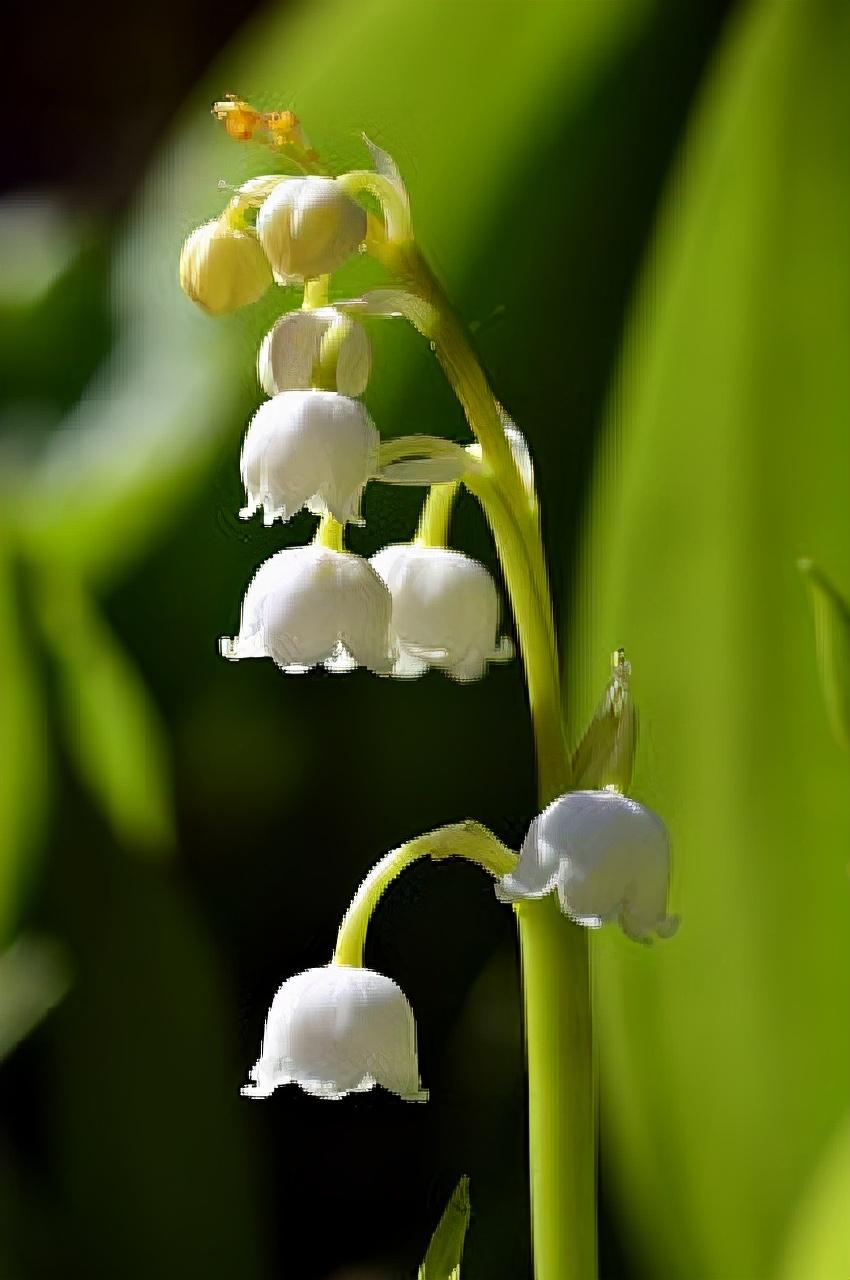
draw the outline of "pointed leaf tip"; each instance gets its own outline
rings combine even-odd
[[[425,1257],[418,1274],[418,1280],[460,1280],[460,1268],[465,1240],[470,1218],[469,1179],[465,1174],[459,1181],[434,1232]]]

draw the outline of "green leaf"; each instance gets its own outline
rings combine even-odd
[[[159,855],[173,848],[174,822],[165,731],[141,676],[96,609],[84,587],[65,576],[44,573],[37,581],[37,605],[44,636],[58,664],[60,702],[67,746],[83,780],[99,804],[122,844],[141,853]]]
[[[463,1249],[470,1218],[469,1181],[468,1176],[463,1176],[454,1191],[435,1230],[418,1274],[418,1280],[460,1280]]]
[[[581,632],[571,643],[571,662],[591,653],[599,671],[572,690],[578,724],[613,643],[622,643],[632,662],[644,732],[632,791],[667,820],[673,847],[672,906],[683,918],[677,940],[646,953],[605,931],[593,943],[605,1166],[625,1222],[643,1253],[646,1274],[668,1280],[766,1280],[776,1274],[783,1236],[824,1142],[850,1105],[850,895],[847,882],[850,812],[845,760],[824,732],[809,618],[801,603],[795,560],[805,550],[823,564],[850,565],[850,372],[847,319],[850,309],[850,76],[850,7],[828,0],[800,4],[754,3],[732,22],[689,131],[635,308],[597,471],[582,581],[593,584]]]
[[[820,569],[809,560],[803,559],[797,564],[808,580],[814,617],[816,653],[824,699],[831,728],[840,745],[850,751],[850,606]]]
[[[64,949],[51,939],[22,935],[0,955],[0,1061],[12,1051],[65,995],[70,982],[70,973]]]
[[[828,1143],[803,1196],[793,1222],[780,1273],[781,1280],[842,1280],[850,1273],[850,1123],[849,1113]]]
[[[173,877],[156,874],[138,859],[118,858],[95,841],[57,869],[56,891],[64,895],[63,927],[74,962],[74,986],[45,1025],[42,1041],[51,1179],[65,1216],[73,1225],[80,1274],[121,1276],[123,1280],[201,1276],[262,1280],[277,1273],[267,1255],[269,1216],[264,1218],[269,1182],[255,1138],[270,1122],[254,1115],[238,1094],[245,1073],[244,1046],[237,1045],[238,1005],[220,942],[216,946]]]
[[[4,533],[0,530],[0,941],[12,939],[24,889],[32,875],[33,861],[39,849],[45,821],[48,789],[46,735],[38,676],[31,659],[28,640],[23,628],[15,563]]]

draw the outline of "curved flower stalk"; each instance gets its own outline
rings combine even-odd
[[[430,666],[441,670],[461,683],[482,678],[488,663],[509,660],[514,650],[508,637],[498,637],[500,606],[495,584],[484,565],[460,552],[432,546],[398,544],[385,547],[369,561],[388,587],[393,603],[391,624],[396,654],[394,675],[409,678],[423,675]]]
[[[363,881],[342,921],[332,964],[303,972],[285,981],[278,990],[267,1017],[260,1057],[250,1073],[251,1083],[241,1090],[246,1096],[267,1097],[279,1086],[294,1082],[307,1092],[326,1099],[338,1099],[350,1093],[366,1091],[378,1084],[408,1101],[423,1101],[428,1097],[419,1077],[414,1016],[404,993],[391,979],[364,966],[363,954],[368,923],[385,889],[402,871],[422,856],[443,859],[454,856],[469,859],[497,878],[515,865],[515,856],[482,825],[469,821],[427,832],[386,855]]]
[[[424,1101],[428,1097],[420,1082],[413,1012],[403,992],[391,979],[371,969],[334,964],[308,970],[285,981],[276,994],[267,1017],[260,1058],[250,1072],[251,1083],[242,1089],[243,1096],[265,1098],[279,1087],[293,1082],[314,1096],[335,1100],[379,1085],[407,1101]]]
[[[261,405],[248,427],[239,464],[248,504],[238,513],[245,520],[262,508],[266,526],[278,518],[285,522],[305,505],[317,514],[329,513],[341,524],[359,521],[361,492],[378,465],[380,437],[363,403],[337,392],[316,390],[299,391],[283,391]]]
[[[316,544],[282,550],[260,565],[244,596],[239,634],[233,639],[222,638],[220,645],[222,655],[232,660],[270,656],[281,669],[290,674],[301,674],[320,664],[335,672],[346,672],[361,664],[376,673],[388,673],[392,667],[390,636],[391,598],[383,582],[366,561],[357,556]]]
[[[361,395],[366,388],[371,367],[371,348],[365,328],[333,307],[323,307],[310,310],[295,310],[281,316],[263,341],[258,357],[258,380],[269,397],[288,390],[307,390],[314,386],[316,368],[320,363],[323,349],[336,348],[333,390],[352,397]]]
[[[612,790],[573,791],[557,798],[533,821],[523,843],[516,869],[503,878],[495,890],[500,900],[510,902],[541,898],[556,889],[562,910],[576,923],[594,928],[615,920],[634,941],[649,941],[653,932],[664,939],[673,935],[678,927],[678,918],[667,914],[669,847],[666,826],[654,812]]]

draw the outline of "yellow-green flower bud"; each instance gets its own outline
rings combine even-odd
[[[367,222],[365,210],[349,197],[334,179],[316,176],[290,178],[277,185],[260,208],[257,220],[257,233],[278,279],[285,282],[312,279],[332,272],[354,253],[366,236]]]
[[[271,267],[255,234],[250,231],[231,228],[222,218],[204,224],[196,229],[184,243],[180,259],[179,274],[181,286],[188,297],[212,315],[222,315],[254,302],[263,295],[272,282]]]

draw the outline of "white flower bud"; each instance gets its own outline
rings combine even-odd
[[[197,228],[183,244],[179,267],[180,284],[187,296],[209,313],[215,315],[225,314],[258,300],[272,283],[271,267],[255,234],[249,231],[232,229],[223,220],[213,220]]]
[[[397,654],[394,675],[406,677],[420,676],[431,665],[464,682],[481,678],[488,662],[505,660],[512,655],[512,645],[507,638],[496,639],[501,609],[494,581],[483,565],[459,551],[408,544],[385,546],[370,562],[389,588],[393,601],[392,626]]]
[[[310,969],[289,979],[278,990],[267,1017],[260,1059],[249,1073],[253,1083],[242,1088],[243,1095],[259,1098],[268,1096],[279,1086],[294,1082],[309,1094],[332,1100],[379,1085],[409,1101],[425,1101],[428,1093],[421,1088],[417,1057],[415,1024],[412,1010],[402,990],[390,978],[369,969],[333,964],[326,967]]]
[[[669,844],[666,826],[654,812],[614,791],[573,791],[557,798],[532,822],[522,847],[516,869],[502,879],[495,892],[502,901],[539,898],[556,889],[564,912],[577,922],[593,928],[617,920],[627,935],[635,940],[648,941],[652,933],[669,938],[678,926],[678,918],[666,915],[669,868]]]
[[[284,282],[306,280],[332,272],[354,253],[366,236],[367,220],[365,210],[348,196],[333,178],[315,176],[289,178],[278,184],[261,206],[257,218],[257,233],[278,279]]]
[[[248,501],[240,516],[247,519],[262,507],[267,526],[277,518],[286,521],[305,505],[318,514],[328,512],[341,523],[359,522],[359,505],[363,487],[377,469],[380,437],[363,403],[333,391],[282,391],[260,407],[247,429],[241,456],[241,473]]]
[[[327,337],[332,340],[337,331],[341,330],[336,366],[336,389],[345,396],[359,396],[366,388],[371,366],[371,351],[368,337],[364,328],[329,306],[308,311],[296,310],[282,315],[262,342],[258,358],[258,380],[269,397],[286,390],[305,390],[311,387],[314,368],[319,359],[322,342]]]
[[[321,663],[333,671],[349,671],[359,664],[379,674],[391,670],[390,637],[391,598],[383,582],[364,558],[314,545],[284,549],[262,564],[249,585],[244,598],[239,635],[233,639],[221,639],[221,654],[231,660],[270,656],[285,672],[299,674]]]

